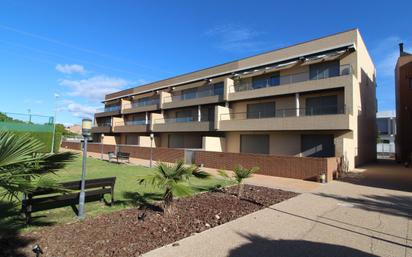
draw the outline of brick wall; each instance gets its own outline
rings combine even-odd
[[[175,162],[178,160],[184,160],[184,150],[182,149],[167,148],[159,147],[155,147],[157,148],[153,148],[153,161]],[[150,159],[150,147],[143,147],[123,145],[119,145],[119,151],[124,152],[130,153],[130,156],[135,158],[146,159]]]
[[[184,160],[184,150],[180,149],[166,148],[158,147],[153,149],[153,161],[175,162],[178,160]],[[118,145],[118,151],[129,153],[132,158],[150,159],[150,147],[144,147],[125,145]],[[61,148],[64,148],[76,150],[80,150],[80,143],[76,142],[62,142]],[[101,144],[95,143],[88,143],[88,152],[101,153]],[[107,154],[109,152],[114,152],[116,145],[103,145],[103,153]]]
[[[327,177],[327,181],[331,181],[333,179],[334,161],[336,164],[336,158],[314,158],[304,157],[282,156],[255,154],[211,152],[205,151],[197,151],[195,154],[195,162],[198,166],[202,164],[206,167],[232,170],[235,166],[239,164],[247,168],[251,168],[255,166],[259,167],[258,174],[292,178],[310,180],[318,180],[321,173],[326,171]]]
[[[316,158],[304,157],[282,156],[258,154],[232,153],[224,152],[196,151],[194,155],[194,163],[198,165],[202,164],[206,167],[220,169],[225,169],[232,170],[235,166],[239,164],[247,168],[250,168],[255,166],[259,167],[258,174],[291,178],[318,181],[320,173],[326,173],[326,178],[328,182],[333,180],[333,174],[337,171],[339,164],[337,158],[333,157],[329,158]],[[184,159],[184,149],[164,148],[158,147],[153,149],[153,161],[173,162]],[[124,145],[119,145],[118,150],[124,152],[130,153],[131,158],[150,159],[150,147],[144,147]],[[80,150],[80,143],[70,142],[63,142],[61,147],[76,150]],[[101,153],[101,144],[88,144],[88,151]],[[104,145],[103,152],[115,151],[115,145]]]
[[[62,142],[61,144],[61,148],[70,149],[77,150],[81,150],[81,148],[80,143],[76,142]]]

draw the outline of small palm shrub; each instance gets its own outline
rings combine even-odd
[[[238,186],[238,197],[240,200],[243,194],[243,189],[244,187],[243,180],[250,177],[256,172],[259,170],[259,167],[254,167],[249,169],[245,168],[241,165],[237,165],[234,169],[233,171],[233,175],[229,176],[224,170],[220,170],[218,171],[221,176],[228,179],[234,180]]]
[[[70,153],[52,154],[46,154],[40,153],[44,148],[43,143],[37,139],[33,138],[30,134],[18,134],[8,131],[0,131],[0,189],[0,198],[8,198],[9,200],[18,199],[19,193],[29,193],[38,188],[59,188],[57,183],[53,178],[44,175],[54,172],[65,166],[66,162],[73,159],[74,155]]]
[[[185,166],[182,160],[174,164],[168,164],[161,162],[157,163],[155,171],[153,173],[138,178],[138,182],[141,184],[143,183],[147,183],[156,187],[163,191],[163,196],[162,198],[164,206],[163,208],[166,215],[173,214],[174,210],[174,197],[177,195],[189,195],[192,193],[192,189],[187,183],[190,178],[193,177],[204,179],[209,177],[209,174],[205,172],[200,170],[197,166]]]

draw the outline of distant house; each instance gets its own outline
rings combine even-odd
[[[388,111],[386,112],[379,112],[377,115],[377,125],[378,135],[377,150],[378,156],[394,156],[395,152],[395,146],[396,124],[396,116],[395,112]]]
[[[65,127],[67,128],[65,129],[73,133],[78,134],[80,135],[81,133],[81,125],[75,124],[73,125]]]

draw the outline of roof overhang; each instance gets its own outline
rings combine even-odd
[[[227,71],[215,74],[212,76],[203,76],[198,78],[180,82],[178,83],[173,83],[163,86],[157,87],[134,93],[132,93],[116,97],[105,99],[102,103],[122,98],[146,93],[164,89],[175,86],[178,86],[203,80],[217,77],[227,75],[232,75],[239,74],[247,72],[253,72],[253,70],[269,67],[276,69],[276,67],[281,69],[283,65],[296,61],[300,61],[305,60],[308,58],[312,58],[316,55],[321,56],[329,52],[346,50],[345,53],[356,51],[356,46],[354,42],[348,44],[342,45],[338,45],[333,47],[321,49],[316,51],[306,53],[281,59],[274,60],[270,62],[260,64]]]

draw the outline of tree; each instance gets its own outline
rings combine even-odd
[[[5,189],[0,192],[0,198],[8,197],[10,200],[18,198],[18,193],[29,193],[38,188],[57,188],[59,187],[55,180],[45,175],[53,172],[65,166],[66,162],[73,159],[74,155],[70,153],[52,154],[44,154],[40,153],[44,147],[43,143],[27,134],[18,134],[8,131],[0,131],[0,188]]]
[[[164,211],[166,215],[171,215],[174,211],[174,204],[173,200],[175,195],[190,195],[192,192],[192,188],[186,183],[191,177],[195,177],[203,179],[208,178],[209,174],[201,170],[195,166],[185,166],[182,160],[174,164],[168,164],[160,162],[156,164],[156,167],[154,172],[148,175],[143,176],[138,178],[139,184],[146,183],[150,184],[164,191],[163,196]]]
[[[243,192],[244,185],[243,184],[243,180],[250,177],[256,172],[259,170],[259,167],[254,167],[250,169],[245,168],[241,165],[237,165],[234,169],[233,174],[232,176],[229,176],[225,171],[221,170],[218,171],[221,176],[235,181],[237,183],[238,187],[238,199],[241,199]]]

